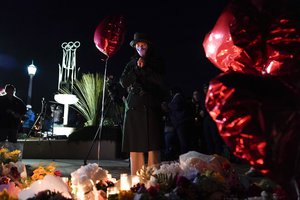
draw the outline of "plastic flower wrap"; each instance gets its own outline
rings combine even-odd
[[[183,168],[183,170],[185,170],[192,167],[196,168],[197,170],[200,174],[206,172],[207,170],[217,172],[224,176],[228,182],[228,184],[233,184],[229,182],[232,181],[236,180],[237,176],[236,172],[235,171],[228,160],[225,158],[221,156],[217,155],[207,155],[199,153],[194,151],[190,151],[190,152],[181,155],[179,159],[181,164]]]
[[[166,174],[166,175],[175,177],[177,175],[183,172],[183,171],[179,163],[177,162],[172,162],[168,163],[162,163],[160,167],[156,170],[154,170],[153,174]]]
[[[0,187],[0,199],[7,199],[11,200],[16,199],[16,200],[18,199],[18,195],[21,190],[20,188],[16,186],[14,182],[10,182],[6,184],[1,184]]]
[[[21,188],[25,187],[25,179],[27,178],[27,174],[25,164],[23,164],[23,163],[19,161],[15,163],[13,162],[11,162],[7,164],[3,164],[2,162],[1,169],[1,176],[2,180],[4,180],[6,176],[9,180],[8,182],[14,182],[17,186]],[[6,183],[1,182],[1,184],[5,184]]]
[[[26,187],[25,180],[27,178],[27,174],[25,165],[21,162],[19,160],[21,155],[21,151],[20,150],[16,150],[10,151],[9,149],[5,148],[0,148],[0,176],[1,174],[0,181],[0,199],[17,199],[18,195],[22,188]]]
[[[31,198],[35,196],[41,192],[49,190],[49,191],[53,192],[57,192],[59,193],[66,198],[71,199],[72,197],[69,191],[69,189],[67,185],[65,184],[61,178],[56,176],[47,174],[47,175],[44,176],[42,180],[38,180],[33,182],[28,188],[24,189],[20,192],[18,196],[20,200],[25,200],[29,198]]]

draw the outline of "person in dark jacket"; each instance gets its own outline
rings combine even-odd
[[[131,46],[136,49],[136,53],[125,67],[120,79],[120,84],[129,92],[125,101],[125,111],[123,129],[123,138],[122,151],[130,153],[131,174],[135,175],[137,171],[145,165],[144,154],[148,152],[148,166],[160,163],[160,152],[163,142],[163,129],[161,105],[164,94],[164,83],[163,79],[164,71],[164,64],[162,59],[155,53],[153,44],[146,34],[140,33],[134,33],[134,39],[130,43]]]
[[[189,107],[187,100],[182,91],[178,86],[176,86],[170,89],[170,91],[171,98],[172,98],[168,105],[170,119],[175,129],[178,138],[180,149],[180,154],[182,154],[186,153],[191,150],[195,150],[194,146],[193,145],[191,128],[193,123],[193,120],[191,110]]]
[[[223,153],[223,148],[225,144],[221,136],[220,136],[218,128],[215,122],[210,115],[207,110],[207,109],[204,109],[203,126],[203,136],[206,146],[206,152],[204,153],[211,155],[211,154],[215,154],[222,155]],[[205,108],[205,98],[208,90],[208,86],[209,85],[205,84],[203,86],[203,91],[204,95],[203,96],[204,98],[202,99],[203,107]]]
[[[205,152],[205,143],[203,135],[203,123],[205,110],[204,99],[202,103],[203,95],[205,94],[201,95],[199,90],[195,89],[192,94],[192,97],[189,102],[192,111],[193,119],[193,131],[192,129],[193,134],[192,141],[193,141],[197,151],[202,152],[202,153]]]
[[[25,115],[26,111],[26,106],[22,100],[18,97],[15,95],[16,89],[12,84],[7,84],[5,87],[5,94],[1,96],[0,97],[0,141],[6,141],[6,139],[10,142],[15,143],[17,142],[17,138],[18,130],[20,129],[21,125],[21,120],[24,115]]]

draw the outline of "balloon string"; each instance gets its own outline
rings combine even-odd
[[[100,145],[101,147],[100,143],[102,132],[104,117],[104,105],[105,97],[106,83],[106,79],[107,69],[108,57],[105,61],[105,66],[104,70],[103,83],[102,95],[101,112],[100,125],[98,129],[99,133],[98,152],[97,159],[98,157],[98,163],[100,159],[100,148],[101,150]]]
[[[298,148],[296,158],[295,168],[294,171],[295,171],[294,173],[296,174],[299,168],[300,152],[300,148],[298,145]],[[297,200],[300,200],[300,195],[299,186],[297,181],[295,177],[294,177],[293,181],[297,196]]]
[[[292,181],[292,182],[295,188],[296,193],[297,197],[297,200],[300,200],[300,196],[299,187],[296,179],[294,177]]]

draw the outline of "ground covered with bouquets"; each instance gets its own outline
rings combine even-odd
[[[279,186],[267,179],[261,179],[258,183],[240,176],[236,171],[231,163],[224,157],[217,155],[206,155],[192,151],[181,155],[178,161],[163,162],[156,166],[144,167],[138,172],[137,176],[133,176],[125,174],[121,174],[119,180],[114,179],[107,170],[95,163],[91,163],[83,166],[74,171],[67,177],[60,177],[63,175],[57,170],[54,162],[45,166],[41,164],[34,169],[28,169],[21,161],[20,157],[22,153],[19,149],[11,151],[6,148],[0,148],[1,173],[0,186],[0,199],[8,199],[12,200],[17,199],[44,199],[72,199],[79,200],[92,199],[99,200],[130,199],[139,200],[156,199],[193,200],[244,199],[284,199],[285,195]]]

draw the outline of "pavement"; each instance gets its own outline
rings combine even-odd
[[[40,165],[45,166],[49,165],[50,163],[54,163],[56,169],[60,171],[64,177],[70,177],[72,172],[76,171],[78,169],[86,164],[92,163],[96,163],[102,168],[106,170],[111,174],[113,178],[119,179],[121,173],[125,173],[130,174],[130,170],[129,159],[125,159],[105,160],[87,160],[86,163],[82,160],[76,159],[22,159],[22,162],[26,165],[27,171],[28,172],[35,169]],[[250,167],[248,165],[239,163],[232,163],[233,168],[234,168],[241,177],[244,177],[246,172],[248,171]]]
[[[102,168],[106,170],[111,174],[113,178],[120,179],[120,174],[125,173],[130,174],[130,168],[129,159],[125,155],[120,158],[112,159],[104,159],[96,160],[86,160],[75,158],[69,159],[61,158],[57,159],[50,157],[51,158],[44,156],[47,154],[44,152],[42,152],[43,157],[38,159],[27,158],[23,158],[22,161],[26,166],[28,174],[39,166],[46,166],[53,162],[57,170],[59,170],[64,177],[70,177],[72,172],[89,163],[96,163]],[[237,162],[231,162],[233,167],[241,177],[246,177],[245,174],[250,168],[250,166],[242,162],[237,160]],[[77,146],[76,151],[78,155],[78,144]],[[250,179],[256,180],[256,177]],[[65,149],[61,151],[68,151]],[[40,146],[45,146],[44,144]],[[66,147],[69,148],[71,147]],[[56,155],[58,154],[53,154]]]
[[[56,169],[60,171],[61,172],[63,177],[70,177],[71,173],[75,171],[85,164],[84,160],[68,159],[22,159],[22,161],[26,166],[27,172],[37,168],[39,165],[46,166],[50,164],[50,163],[54,163]],[[111,174],[113,178],[119,179],[121,173],[125,173],[130,174],[130,170],[128,158],[123,160],[88,160],[87,159],[86,164],[92,163],[96,163],[102,168],[106,170]]]

